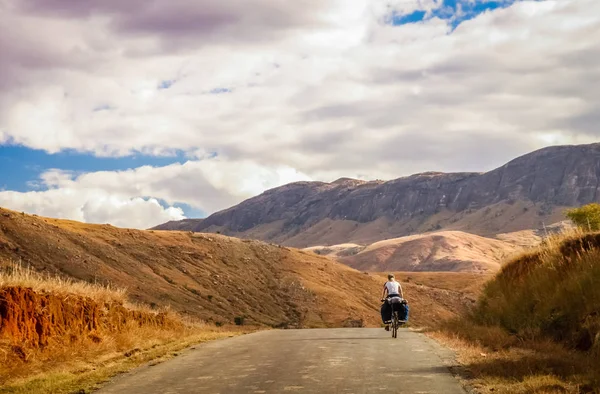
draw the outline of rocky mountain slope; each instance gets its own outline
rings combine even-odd
[[[379,181],[367,182],[348,179],[342,179],[332,183],[314,182],[300,182],[273,189],[231,208],[214,214],[203,220],[187,220],[183,223],[169,222],[156,228],[212,232],[247,238],[261,239],[292,246],[302,247],[348,243],[369,244],[380,240],[437,230],[459,230],[485,236],[541,227],[562,220],[564,207],[571,207],[600,200],[600,143],[590,145],[549,147],[518,158],[495,170],[485,173],[423,173],[386,182]]]
[[[40,272],[69,277],[93,283],[110,284],[126,288],[131,301],[153,306],[170,306],[173,310],[214,323],[233,323],[236,317],[244,317],[246,323],[285,327],[326,327],[331,326],[378,325],[379,296],[384,278],[375,274],[364,274],[327,258],[303,251],[272,245],[257,241],[245,241],[218,235],[185,232],[145,231],[122,229],[107,225],[95,225],[32,216],[0,209],[0,266],[18,263]],[[415,308],[413,319],[414,324],[427,324],[436,318],[449,317],[460,309],[470,297],[454,291],[449,297],[446,290],[406,284],[406,293]],[[457,283],[461,281],[483,283],[484,278],[467,275],[451,279]]]

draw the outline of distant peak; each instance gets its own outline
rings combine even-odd
[[[480,172],[440,172],[430,171],[428,172],[417,173],[408,177],[402,178],[398,178],[400,179],[426,177],[432,178],[437,177],[456,177],[456,176],[460,177],[478,175],[484,174]]]
[[[362,183],[364,182],[356,179],[346,177],[342,177],[333,182],[330,183],[334,185],[339,185],[349,183]]]
[[[335,187],[351,187],[351,188],[369,184],[379,184],[384,182],[376,181],[367,181],[350,178],[341,178],[329,184]]]
[[[442,172],[430,171],[426,171],[428,172],[423,172],[415,174],[414,176],[438,176],[447,175],[447,173]]]

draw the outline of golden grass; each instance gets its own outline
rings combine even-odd
[[[547,244],[542,250],[524,256],[507,264],[492,282],[487,284],[473,316],[474,321],[481,324],[499,326],[519,337],[526,339],[549,338],[575,349],[585,351],[600,352],[600,234],[585,234],[576,237],[571,235]]]
[[[600,360],[587,354],[569,349],[561,344],[548,339],[524,340],[516,337],[497,327],[480,326],[464,320],[454,320],[428,334],[457,352],[459,367],[454,371],[463,378],[465,384],[483,393],[595,393],[599,393],[598,378],[600,371]]]
[[[7,287],[17,287],[30,288],[37,292],[45,292],[62,295],[75,295],[91,299],[99,303],[112,301],[124,303],[127,301],[126,289],[108,285],[93,284],[55,276],[41,274],[23,266],[21,263],[11,262],[6,262],[0,265],[0,288]]]
[[[181,349],[206,341],[237,335],[255,330],[251,327],[220,328],[184,317],[170,311],[162,311],[168,322],[164,327],[156,324],[144,325],[132,319],[118,331],[103,331],[80,337],[67,336],[53,339],[45,348],[39,348],[16,343],[8,337],[0,338],[0,393],[57,393],[88,392],[100,383],[117,374],[131,369],[149,361],[156,362],[172,357]],[[3,265],[0,271],[0,289],[6,287],[20,287],[32,289],[36,292],[64,296],[64,303],[84,299],[91,303],[116,302],[131,308],[126,302],[127,295],[125,290],[39,274],[18,264],[11,263]],[[158,313],[148,308],[136,304],[133,309],[142,313]]]
[[[106,339],[100,344],[83,341],[73,346],[58,346],[42,351],[32,352],[27,363],[12,363],[0,357],[0,376],[10,377],[5,383],[0,382],[0,393],[23,394],[27,393],[56,394],[79,392],[89,392],[113,376],[125,372],[148,362],[159,363],[177,355],[178,351],[203,342],[242,334],[251,331],[250,327],[243,330],[209,327],[188,327],[180,331],[161,330],[154,328],[142,328],[133,326],[125,331]]]
[[[458,371],[473,386],[481,392],[518,393],[600,393],[600,233],[584,234],[576,230],[565,234],[549,237],[540,248],[522,254],[506,264],[493,280],[487,283],[476,307],[466,315],[442,324],[432,335],[457,351],[462,368]]]
[[[508,260],[504,262],[503,266],[499,273],[515,268],[515,265],[526,265],[528,260],[535,259],[541,261],[546,260],[553,255],[560,254],[560,247],[566,242],[576,240],[582,238],[586,233],[576,226],[572,228],[565,228],[559,233],[553,233],[549,234],[537,245],[520,251],[511,256]]]
[[[445,329],[429,333],[429,335],[456,352],[459,366],[454,368],[454,372],[460,376],[464,384],[480,393],[532,394],[557,393],[596,393],[594,384],[590,382],[590,372],[597,368],[593,361],[580,354],[568,350],[555,343],[542,341],[536,342],[514,344],[503,349],[502,345],[513,340],[500,337],[498,343],[492,338],[497,332],[493,331],[474,341],[471,327],[467,330],[453,333]],[[485,329],[480,326],[476,331]]]

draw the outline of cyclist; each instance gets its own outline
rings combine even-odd
[[[400,283],[395,280],[394,274],[388,274],[388,281],[384,284],[382,296],[382,300],[383,304],[381,307],[381,314],[382,320],[385,325],[385,330],[389,332],[389,324],[391,321],[392,309],[392,305],[388,302],[388,298],[397,297],[403,298],[403,292]]]

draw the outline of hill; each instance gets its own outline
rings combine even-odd
[[[464,366],[464,375],[479,387],[486,386],[484,391],[519,393],[547,392],[580,393],[597,393],[600,386],[600,253],[600,233],[582,234],[573,233],[552,237],[537,248],[517,256],[510,260],[493,279],[486,284],[476,306],[470,313],[443,324],[441,329],[443,337],[457,349]]]
[[[593,349],[600,349],[600,288],[597,284],[600,279],[600,233],[560,237],[549,240],[536,250],[518,256],[506,264],[494,279],[486,285],[474,317],[480,323],[498,325],[509,331],[523,336],[546,337],[565,344],[571,348],[586,351]]]
[[[273,189],[231,208],[214,214],[205,219],[166,223],[156,228],[220,233],[238,237],[257,239],[298,247],[347,243],[368,244],[386,239],[439,230],[456,230],[486,236],[531,229],[541,229],[544,223],[554,223],[563,219],[563,208],[599,201],[598,186],[600,182],[600,143],[590,145],[549,147],[518,158],[495,170],[484,173],[423,173],[386,182],[380,181],[367,182],[348,179],[342,179],[332,183],[314,182],[299,182]]]
[[[379,325],[378,310],[382,280],[380,276],[363,273],[315,254],[256,241],[245,241],[224,236],[184,232],[129,230],[106,225],[95,225],[32,216],[1,209],[0,214],[0,262],[19,261],[39,272],[55,274],[88,282],[126,287],[131,301],[156,307],[167,306],[178,312],[216,323],[233,323],[236,317],[243,317],[247,323],[284,327],[326,327],[330,326]],[[406,287],[407,296],[414,307],[412,322],[417,325],[430,323],[437,318],[450,317],[471,301],[458,292],[448,295],[445,289],[426,288],[408,283]]]
[[[441,232],[410,236],[382,241],[370,245],[360,252],[354,255],[339,258],[339,261],[349,266],[360,270],[386,272],[404,271],[402,272],[418,271],[481,272],[494,272],[498,271],[504,259],[519,250],[521,248],[502,241],[456,231]]]
[[[348,243],[350,244],[343,244],[328,246],[316,246],[310,247],[303,249],[306,251],[312,252],[318,255],[331,257],[334,258],[338,258],[355,255],[365,249],[367,247],[361,245]]]

